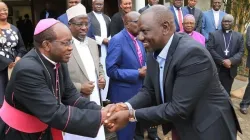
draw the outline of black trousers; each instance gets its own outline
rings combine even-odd
[[[234,80],[235,79],[231,77],[230,73],[230,69],[222,68],[221,68],[219,72],[219,78],[222,85],[228,93],[230,95],[228,96],[232,96],[230,94],[232,86]]]
[[[144,133],[146,129],[148,133],[148,139],[153,140],[154,138],[158,138],[157,130],[157,126],[153,127],[147,128],[142,127],[139,122],[137,122],[136,127],[135,133],[134,140],[144,140]]]
[[[250,70],[249,73],[248,79],[249,81],[247,86],[242,100],[240,104],[240,107],[243,108],[248,108],[248,107],[250,104]]]

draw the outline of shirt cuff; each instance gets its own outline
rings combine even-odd
[[[133,109],[130,103],[126,102],[125,103],[127,106],[129,110],[133,110]],[[136,115],[135,114],[136,110],[134,110],[134,118],[137,123]]]
[[[105,39],[99,36],[95,36],[96,43],[99,45],[102,45],[103,39]]]
[[[126,102],[125,103],[130,111],[131,110],[133,109],[130,103]]]

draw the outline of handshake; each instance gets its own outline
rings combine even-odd
[[[135,118],[134,115],[135,111],[133,110],[129,110],[128,106],[124,103],[119,103],[115,104],[110,104],[105,107],[101,110],[102,116],[102,123],[110,132],[114,132],[126,126],[130,119],[134,119]]]

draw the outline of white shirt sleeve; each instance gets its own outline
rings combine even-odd
[[[102,45],[104,38],[99,36],[95,36],[96,42],[98,45]]]

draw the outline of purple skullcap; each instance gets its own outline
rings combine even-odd
[[[192,14],[188,14],[184,16],[183,20],[187,18],[191,18],[195,20],[195,18]]]
[[[34,34],[35,35],[37,35],[46,30],[57,23],[61,22],[52,18],[46,18],[48,19],[43,19],[39,21],[35,29]]]

